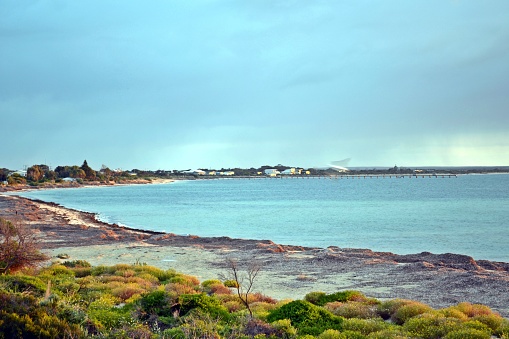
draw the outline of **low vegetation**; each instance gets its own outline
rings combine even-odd
[[[509,338],[509,321],[483,305],[464,303],[442,309],[435,309],[415,301],[398,299],[383,301],[367,297],[358,291],[342,291],[335,293],[311,292],[302,300],[278,301],[259,293],[238,294],[237,282],[216,280],[199,281],[194,277],[171,270],[163,270],[143,264],[104,266],[93,267],[85,260],[59,262],[38,270],[32,268],[0,275],[0,338],[257,338],[327,338],[356,339],[397,338]]]

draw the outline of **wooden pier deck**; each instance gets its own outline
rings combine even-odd
[[[327,175],[284,175],[268,176],[264,175],[252,176],[200,176],[199,179],[309,179],[313,178],[318,179],[345,180],[368,179],[395,179],[430,178],[456,178],[458,174],[442,173],[438,174],[430,173],[420,173],[418,174],[349,174]]]

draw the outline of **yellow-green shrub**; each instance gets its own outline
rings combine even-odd
[[[379,306],[378,304],[377,310],[378,314],[384,319],[386,320],[390,318],[399,308],[403,306],[414,302],[415,301],[404,299],[391,299],[393,300],[389,300],[382,302]]]
[[[365,335],[371,333],[380,331],[388,328],[390,325],[381,320],[369,319],[362,319],[352,318],[350,319],[345,319],[342,324],[343,330],[347,330],[359,332]]]
[[[468,317],[472,317],[480,315],[487,315],[492,314],[492,313],[491,309],[487,306],[479,304],[472,304],[468,302],[462,302],[455,306],[455,308],[467,315]]]
[[[414,301],[414,302],[404,305],[398,308],[391,317],[392,321],[397,324],[401,325],[411,318],[416,316],[433,310],[431,307],[422,303]]]
[[[372,305],[367,304],[360,302],[348,302],[344,303],[340,302],[333,302],[325,305],[324,308],[332,312],[333,314],[347,318],[359,318],[363,319],[374,318],[380,318],[376,311],[376,307]]]
[[[460,330],[453,331],[448,333],[444,338],[445,339],[490,339],[492,335],[488,332],[483,331],[475,329],[458,329]]]
[[[420,316],[409,319],[402,327],[413,336],[426,339],[441,338],[448,333],[459,328],[463,322],[459,319],[445,316],[437,312],[438,313],[427,313]]]

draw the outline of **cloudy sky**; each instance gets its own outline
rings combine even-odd
[[[248,167],[266,165],[323,166],[332,161],[351,157],[350,166],[509,165],[509,0],[473,1],[454,0],[288,1],[261,0],[153,1],[37,1],[1,0],[0,5],[0,109],[2,144],[0,151],[0,167],[15,169],[31,164],[80,165],[84,159],[96,170],[104,163],[112,168],[165,169]]]

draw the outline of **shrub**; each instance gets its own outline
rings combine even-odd
[[[292,338],[296,336],[297,334],[297,329],[296,329],[291,325],[291,321],[288,319],[284,319],[282,320],[278,320],[270,324],[279,332],[279,336],[286,338]]]
[[[305,296],[305,300],[319,306],[323,306],[328,303],[333,302],[359,301],[366,301],[367,299],[362,293],[358,291],[347,290],[330,294],[326,294],[322,292],[311,292]]]
[[[112,290],[112,295],[119,298],[120,300],[125,301],[135,295],[138,295],[146,291],[142,288],[135,284],[126,284],[124,285],[116,288]]]
[[[193,338],[216,339],[222,338],[219,334],[219,327],[216,319],[212,319],[209,315],[198,312],[194,312],[193,316],[188,317],[183,320],[182,324],[178,327],[164,332],[163,335],[164,338],[177,338],[182,339]]]
[[[218,318],[225,319],[228,317],[228,310],[215,298],[205,295],[207,294],[184,294],[179,297],[180,311],[180,315],[184,316],[192,310],[199,309],[205,312],[214,318]]]
[[[377,308],[378,313],[384,320],[388,320],[399,308],[403,306],[415,302],[411,300],[401,299],[393,299],[381,303]]]
[[[416,316],[427,312],[432,311],[432,308],[422,303],[413,301],[415,302],[406,304],[397,309],[391,318],[394,323],[401,325],[411,318]]]
[[[273,338],[280,332],[272,325],[264,322],[258,319],[253,318],[248,321],[244,328],[244,334],[251,338],[262,338],[269,337]]]
[[[206,280],[201,283],[201,285],[204,289],[205,288],[209,287],[213,285],[219,284],[223,285],[223,284],[220,280],[214,279],[209,279],[211,280]]]
[[[210,295],[213,294],[232,294],[232,291],[227,287],[219,280],[207,280],[201,283],[202,287],[203,292],[204,292]]]
[[[274,304],[278,303],[276,302],[278,301],[261,293],[257,292],[258,293],[253,293],[248,295],[248,303],[263,302]]]
[[[343,320],[322,308],[321,308],[306,301],[298,300],[284,305],[270,312],[267,318],[267,321],[272,322],[284,319],[290,319],[292,325],[299,330],[299,333],[304,334],[318,335],[327,329],[332,329],[341,330]]]
[[[170,283],[165,286],[165,290],[169,293],[168,294],[171,298],[171,299],[176,301],[179,297],[180,295],[187,294],[196,294],[198,293],[195,288],[194,288],[190,286],[178,283]]]
[[[225,282],[224,280],[224,285],[230,288],[237,288],[239,286],[237,282],[234,280],[226,280]]]
[[[37,299],[32,296],[24,294],[11,294],[0,291],[0,335],[4,338],[60,338],[63,333],[65,333],[72,337],[77,337],[82,336],[80,329],[77,325],[68,323],[64,320],[62,320],[50,313],[53,310],[40,305]]]
[[[491,309],[487,306],[478,304],[472,304],[468,302],[462,302],[455,306],[456,310],[457,309],[469,317],[472,317],[480,315],[487,315],[492,314],[492,313]]]
[[[346,337],[341,333],[337,330],[331,329],[329,329],[324,331],[316,338],[321,339],[346,339]]]
[[[462,322],[456,318],[446,317],[439,313],[428,313],[418,317],[411,318],[404,324],[403,328],[414,336],[425,339],[430,338],[441,338],[453,330],[458,329]]]
[[[379,317],[374,306],[367,304],[359,302],[349,302],[345,303],[337,302],[333,302],[325,305],[324,308],[332,312],[333,314],[347,318],[363,318],[361,319],[375,318]]]
[[[142,318],[147,318],[152,315],[163,316],[167,317],[172,315],[173,311],[171,305],[168,294],[164,291],[160,290],[156,290],[145,295],[143,295],[139,302],[142,314]]]
[[[19,274],[15,275],[0,275],[0,282],[2,282],[4,289],[8,291],[15,292],[21,292],[25,293],[28,292],[38,297],[44,296],[47,288],[47,283],[43,282],[40,278]]]
[[[315,305],[318,305],[321,299],[325,298],[327,293],[319,291],[314,291],[316,292],[311,292],[305,295],[304,300],[305,300]]]
[[[227,308],[227,309],[229,313],[237,312],[243,309],[245,309],[245,306],[238,301],[236,300],[231,300],[233,301],[228,301],[222,304]]]
[[[444,338],[447,339],[489,339],[491,338],[491,334],[487,332],[475,329],[462,329],[454,331],[448,333]]]
[[[66,261],[61,264],[64,266],[70,268],[88,268],[92,267],[90,263],[88,261],[82,260],[75,260],[71,261]]]
[[[388,328],[388,324],[381,320],[367,319],[359,319],[353,318],[351,319],[345,319],[343,322],[343,329],[346,330],[355,331],[360,333],[366,335],[370,333],[377,332]]]
[[[347,330],[348,331],[342,331],[341,333],[343,334],[346,339],[367,339],[367,336],[361,333],[360,332]]]
[[[451,318],[455,318],[460,320],[465,321],[468,319],[468,316],[456,308],[454,307],[449,307],[437,311],[437,312],[445,317]]]
[[[182,274],[177,274],[176,276],[172,277],[168,280],[171,283],[177,284],[186,285],[195,289],[198,290],[200,283],[198,279],[196,277],[188,275]]]
[[[497,314],[492,313],[492,314],[474,316],[472,319],[473,320],[477,321],[487,326],[494,333],[498,333],[500,328],[503,326],[504,322],[504,318]]]
[[[366,337],[369,339],[405,339],[409,338],[404,332],[399,329],[386,329],[388,330],[384,330],[377,332],[371,333]]]

